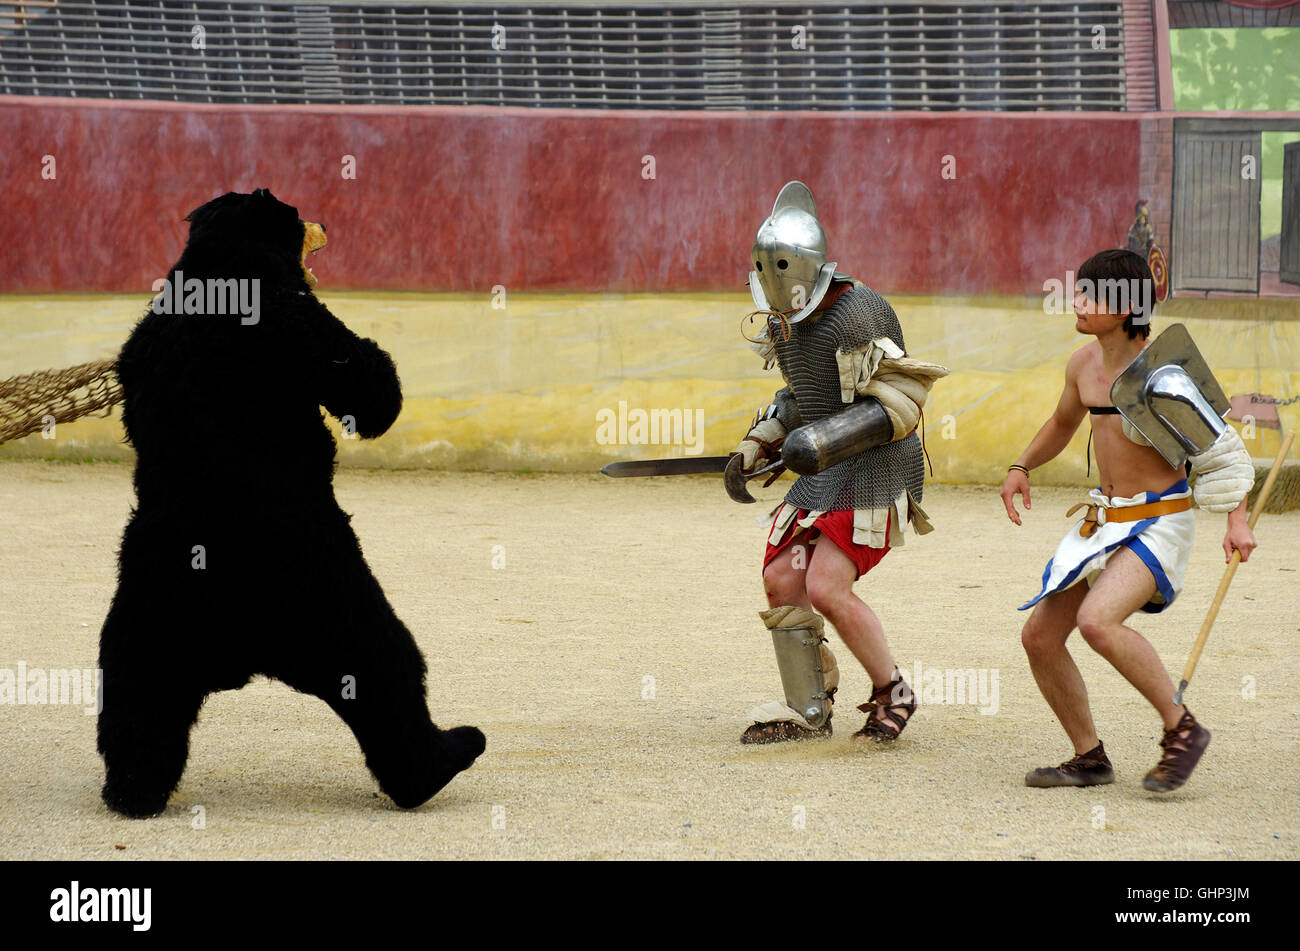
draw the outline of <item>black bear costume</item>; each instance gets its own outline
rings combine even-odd
[[[264,674],[324,700],[351,727],[380,786],[400,807],[424,803],[484,751],[484,735],[473,726],[441,731],[431,722],[425,699],[425,662],[409,631],[391,609],[332,490],[336,446],[320,406],[364,439],[383,435],[400,413],[402,395],[394,363],[374,341],[356,336],[314,296],[305,254],[324,242],[323,227],[301,221],[296,210],[261,189],[251,194],[228,193],[191,212],[189,242],[168,277],[186,288],[233,280],[256,289],[254,312],[212,313],[214,297],[196,294],[206,312],[165,313],[166,287],[120,351],[116,369],[124,391],[123,425],[137,455],[134,482],[138,502],[124,530],[119,559],[119,584],[101,634],[103,708],[98,721],[98,747],[106,764],[105,803],[126,816],[145,817],[162,813],[185,768],[190,730],[208,693],[243,687],[254,674]]]

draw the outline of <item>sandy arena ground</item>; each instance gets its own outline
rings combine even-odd
[[[0,706],[0,859],[293,858],[685,858],[1294,859],[1300,856],[1297,740],[1300,632],[1300,512],[1263,518],[1257,559],[1240,569],[1188,695],[1215,738],[1188,788],[1163,798],[1142,791],[1139,780],[1156,760],[1160,723],[1137,693],[1076,637],[1072,640],[1118,780],[1102,788],[1034,790],[1021,783],[1026,770],[1067,758],[1069,747],[1037,690],[1019,646],[1017,606],[1033,594],[1078,492],[1040,488],[1024,528],[1008,525],[994,490],[930,486],[925,503],[938,531],[890,554],[856,589],[881,615],[902,668],[988,668],[998,673],[997,712],[969,704],[924,705],[896,747],[859,751],[849,742],[870,683],[845,649],[837,649],[844,674],[832,741],[771,748],[743,748],[737,741],[751,705],[780,695],[770,642],[759,621],[760,507],[729,503],[716,477],[613,481],[597,476],[521,476],[344,470],[336,490],[389,597],[430,661],[430,709],[439,724],[474,723],[489,736],[486,755],[423,808],[403,813],[378,793],[351,734],[323,703],[266,680],[210,698],[194,731],[188,769],[165,815],[143,823],[110,816],[98,798],[103,769],[94,747],[94,718],[75,705]],[[113,592],[116,546],[132,499],[129,465],[0,462],[0,667],[94,667],[100,626]],[[1181,669],[1221,574],[1223,517],[1198,512],[1198,535],[1185,593],[1171,611],[1137,622],[1174,673]]]

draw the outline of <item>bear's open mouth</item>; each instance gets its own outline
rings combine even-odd
[[[317,280],[306,262],[308,254],[313,254],[323,248],[327,242],[324,229],[320,224],[312,222],[304,222],[304,236],[300,262],[305,280],[309,287],[315,288]]]

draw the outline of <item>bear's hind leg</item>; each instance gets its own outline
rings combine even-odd
[[[359,741],[367,765],[382,789],[401,808],[415,808],[431,798],[482,753],[487,742],[479,730],[469,725],[442,731],[432,722],[426,701],[424,657],[409,630],[393,610],[366,562],[345,515],[338,509],[333,519],[312,517],[313,534],[302,539],[292,561],[293,573],[277,575],[278,598],[294,608],[274,620],[293,635],[277,640],[261,655],[262,671],[296,689],[323,699],[347,724]]]
[[[460,772],[470,767],[487,746],[483,733],[474,726],[460,726],[441,731],[430,721],[423,688],[413,689],[406,685],[395,689],[405,696],[381,698],[376,702],[343,701],[334,707],[357,736],[369,767],[383,790],[401,808],[410,809],[421,805],[442,789]],[[394,728],[398,724],[406,724],[405,728]]]
[[[405,628],[399,631],[409,643],[409,651],[392,646],[402,656],[391,663],[375,665],[376,658],[368,658],[366,664],[332,664],[330,672],[322,677],[304,678],[293,673],[287,676],[268,671],[293,688],[320,697],[344,720],[359,741],[367,765],[382,789],[399,807],[410,809],[423,804],[475,761],[487,744],[481,731],[469,725],[441,731],[433,724],[427,710],[424,685],[424,662]]]
[[[102,707],[97,721],[98,749],[106,765],[106,779],[102,792],[103,801],[113,811],[132,818],[147,818],[163,812],[184,771],[188,753],[189,733],[205,697],[202,692],[175,682],[185,674],[170,665],[147,664],[125,658],[116,650],[119,628],[111,611],[102,635],[100,664],[102,671],[99,690]]]
[[[203,701],[203,696],[182,696],[170,691],[167,697],[152,697],[147,703],[119,702],[123,683],[106,673],[103,681],[108,687],[104,708],[100,716],[98,748],[105,761],[106,777],[102,792],[103,801],[111,810],[132,818],[149,818],[163,812],[184,771],[188,755],[188,735]],[[113,699],[112,692],[120,693],[118,699]]]

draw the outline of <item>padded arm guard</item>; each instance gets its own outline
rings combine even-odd
[[[850,404],[859,396],[873,396],[880,400],[893,426],[893,440],[903,439],[917,426],[922,408],[935,381],[947,375],[949,371],[942,366],[906,357],[901,349],[889,338],[879,338],[853,350],[837,352],[842,401]]]
[[[882,361],[887,358],[896,359],[905,357],[904,351],[888,337],[880,337],[851,350],[839,350],[836,354],[842,402],[852,403],[858,395],[863,394]]]
[[[1238,433],[1229,426],[1206,451],[1190,457],[1193,472],[1197,477],[1193,490],[1193,496],[1198,506],[1211,512],[1224,513],[1233,511],[1249,493],[1254,483],[1255,472],[1250,457]]]
[[[935,382],[950,372],[940,365],[904,357],[896,359],[889,358],[882,360],[877,372],[864,388],[865,395],[878,397],[886,410],[894,427],[893,440],[902,439],[915,429],[929,392]]]

